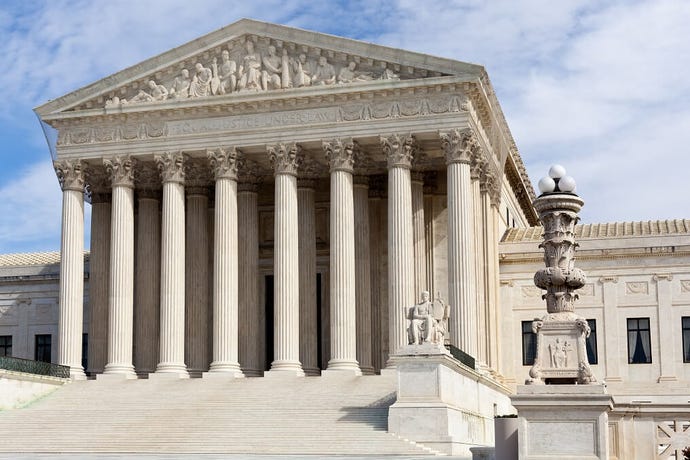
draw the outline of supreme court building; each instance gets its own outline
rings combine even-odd
[[[316,374],[323,370],[371,374],[387,366],[388,355],[407,343],[405,312],[424,290],[450,304],[450,343],[471,355],[485,368],[499,372],[498,295],[499,289],[498,242],[507,225],[523,227],[536,224],[533,191],[485,70],[480,66],[249,20],[243,20],[36,108],[41,120],[58,132],[54,164],[63,192],[62,251],[59,302],[58,363],[68,365],[75,379],[90,374],[150,375],[168,373],[197,376],[205,372],[257,376],[265,371]],[[87,199],[92,207],[87,332],[84,328],[83,209]],[[88,366],[81,368],[82,333],[88,333]]]

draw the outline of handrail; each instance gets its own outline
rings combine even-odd
[[[56,364],[19,358],[4,356],[0,356],[0,369],[2,369],[19,372],[62,378],[70,378],[70,367]]]

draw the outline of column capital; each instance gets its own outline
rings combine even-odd
[[[411,181],[423,184],[425,176],[423,171],[412,171],[411,174]]]
[[[480,193],[488,193],[492,206],[498,207],[500,203],[501,193],[501,183],[496,173],[488,168],[485,168],[482,173],[480,180]]]
[[[364,187],[369,188],[370,182],[369,176],[363,175],[355,175],[353,178],[353,183],[355,187],[359,186],[360,187]]]
[[[188,196],[203,196],[208,197],[209,195],[209,189],[208,187],[200,186],[188,186],[184,188],[187,195]]]
[[[56,160],[53,164],[58,180],[63,191],[71,190],[74,191],[84,192],[85,182],[84,172],[85,164],[80,160]]]
[[[409,169],[418,150],[418,145],[415,137],[412,134],[406,135],[393,134],[389,136],[381,136],[380,140],[383,151],[387,159],[388,168],[401,167]]]
[[[207,151],[207,156],[209,160],[216,180],[223,179],[237,180],[238,176],[238,170],[242,162],[242,152],[238,149],[234,147],[222,148],[224,147],[219,147],[219,148]]]
[[[470,160],[470,174],[471,180],[480,180],[484,172],[488,166],[488,163],[484,157],[483,157],[481,148],[477,147],[476,149],[473,149],[472,154]]]
[[[267,146],[267,150],[271,164],[272,164],[276,175],[281,174],[286,174],[296,176],[299,168],[303,160],[302,149],[297,143],[291,142],[293,143],[283,143]]]
[[[618,276],[612,275],[604,275],[599,278],[599,282],[603,284],[611,282],[612,283],[618,283]]]
[[[299,189],[315,189],[316,185],[316,180],[311,178],[298,178],[297,183],[298,190]]]
[[[447,164],[460,163],[470,164],[474,151],[479,146],[475,135],[471,129],[466,128],[464,129],[456,129],[446,132],[439,132],[442,146],[446,156],[446,160]]]
[[[102,160],[113,187],[123,187],[134,188],[134,181],[136,160],[129,155],[118,155],[110,158],[105,158]]]
[[[162,197],[162,193],[161,189],[137,189],[137,195],[138,199],[147,199],[156,200],[160,201]]]
[[[185,156],[180,152],[166,152],[159,155],[154,155],[154,159],[160,174],[162,182],[171,182],[184,184],[186,170],[185,169]]]
[[[331,172],[338,171],[353,172],[355,160],[358,155],[359,145],[351,138],[338,138],[330,141],[322,141],[322,145],[327,159],[329,162],[330,170]]]

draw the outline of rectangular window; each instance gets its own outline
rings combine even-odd
[[[587,322],[590,328],[590,334],[586,341],[586,348],[588,360],[589,364],[598,364],[597,342],[596,331],[596,319],[588,319]]]
[[[690,316],[684,316],[681,318],[683,327],[683,363],[690,363]]]
[[[38,361],[46,362],[51,363],[51,334],[37,334],[35,337],[35,354],[34,359]]]
[[[0,356],[4,356],[11,357],[12,355],[12,336],[10,335],[8,336],[0,336]]]
[[[652,363],[651,350],[650,323],[648,318],[627,318],[627,325],[628,353],[628,360],[630,364],[647,363]]]
[[[523,365],[533,365],[536,355],[536,335],[532,329],[532,325],[533,321],[522,321],[522,357]]]

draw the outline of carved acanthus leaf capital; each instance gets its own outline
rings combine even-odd
[[[458,163],[463,163],[470,164],[475,151],[478,147],[478,143],[475,135],[471,129],[466,128],[464,129],[456,129],[446,132],[439,133],[443,150],[444,150],[447,164]]]
[[[380,138],[381,145],[388,162],[388,168],[401,167],[410,168],[418,151],[418,145],[416,139],[413,135],[404,135],[394,134],[386,137],[382,136]]]
[[[185,167],[185,156],[180,152],[166,152],[160,155],[155,155],[154,159],[156,163],[163,183],[170,182],[180,183],[183,184],[185,180],[185,176],[186,172]]]
[[[492,206],[497,207],[500,205],[501,193],[501,183],[497,174],[489,168],[485,168],[480,178],[480,189],[481,193],[488,193]]]
[[[276,175],[281,174],[287,174],[296,176],[299,168],[303,160],[302,150],[300,146],[294,142],[292,143],[280,143],[275,145],[267,146],[267,150],[271,164],[272,164]]]
[[[134,186],[135,170],[136,160],[129,155],[119,155],[111,158],[104,158],[103,163],[110,179],[112,187],[126,187],[133,188]]]
[[[482,150],[478,145],[472,152],[470,160],[470,175],[472,180],[480,180],[483,173],[488,166],[488,163],[484,157]]]
[[[84,192],[85,183],[84,164],[81,160],[58,160],[53,163],[60,185],[63,191],[71,190],[75,191]]]
[[[220,148],[207,151],[207,156],[209,160],[216,180],[223,179],[237,180],[238,176],[238,171],[241,166],[242,160],[242,154],[240,150],[234,147],[230,147],[228,148]]]
[[[329,161],[330,171],[344,171],[352,173],[354,168],[355,158],[359,156],[359,145],[351,138],[344,138],[342,139],[334,139],[330,141],[323,141],[322,144],[327,160]]]
[[[312,178],[304,178],[300,177],[297,181],[297,185],[298,189],[312,189],[312,190],[316,188],[316,180]]]

